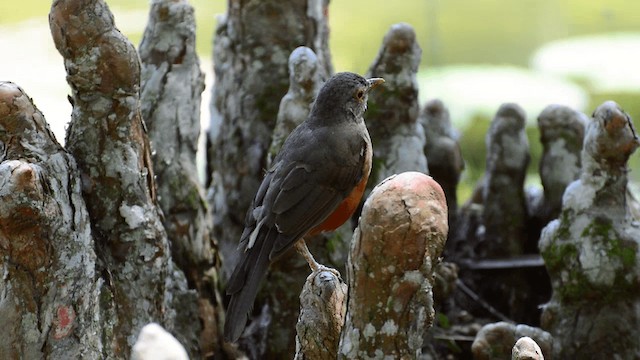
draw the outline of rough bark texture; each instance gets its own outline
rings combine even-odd
[[[446,240],[448,230],[446,200],[441,187],[427,175],[415,172],[408,172],[388,178],[374,189],[364,206],[359,225],[355,232],[347,268],[349,287],[348,308],[340,345],[339,358],[370,358],[381,359],[387,357],[402,359],[415,359],[421,352],[424,334],[431,325],[434,317],[432,288],[434,280],[434,269],[438,262]]]
[[[296,341],[296,352],[295,359],[299,360],[328,359],[335,359],[337,354],[341,331],[344,324],[346,310],[347,290],[347,285],[334,273],[325,269],[320,269],[308,276],[300,296],[301,310],[296,328],[297,332]]]
[[[214,41],[214,67],[216,78],[212,100],[212,113],[208,152],[211,177],[211,201],[214,218],[214,234],[219,243],[221,253],[224,258],[222,278],[228,276],[237,262],[236,247],[243,229],[246,212],[262,178],[280,101],[289,87],[288,58],[296,47],[303,45],[313,49],[320,61],[319,67],[325,75],[331,73],[327,26],[328,0],[251,0],[246,2],[228,1],[227,15],[220,19]],[[298,314],[299,292],[309,271],[298,258],[291,259],[292,251],[273,267],[269,279],[270,306],[277,315],[273,317],[273,323],[263,321],[258,317],[255,327],[262,329],[254,333],[256,338],[240,341],[241,347],[258,349],[266,331],[269,327],[268,352],[260,357],[291,358],[295,352],[295,334],[294,327]],[[260,310],[265,301],[260,295],[253,309]]]
[[[3,334],[0,338],[0,359],[80,358],[93,359],[101,357],[103,343],[97,335],[108,323],[102,324],[107,315],[100,308],[100,296],[110,294],[103,281],[96,274],[96,257],[87,209],[81,194],[80,176],[74,159],[58,144],[41,114],[28,97],[16,84],[0,81],[0,326]]]
[[[188,290],[184,274],[173,265],[169,245],[155,202],[155,188],[149,144],[140,113],[140,66],[135,48],[115,27],[113,17],[105,3],[99,0],[60,0],[53,3],[50,15],[50,25],[55,45],[64,58],[64,62],[72,92],[70,99],[73,105],[72,119],[67,134],[67,147],[77,160],[82,182],[82,192],[88,207],[99,262],[97,271],[108,289],[101,293],[101,306],[112,315],[105,318],[101,330],[103,358],[121,358],[129,356],[131,348],[140,329],[152,320],[161,323],[171,331],[178,329],[188,331],[176,334],[182,343],[189,349],[197,348],[197,328],[190,319],[197,315],[196,293]]]
[[[421,57],[422,51],[418,44],[413,28],[409,24],[400,23],[392,26],[385,36],[378,54],[367,73],[367,77],[380,77],[385,79],[385,83],[369,95],[369,107],[366,115],[367,123],[372,141],[374,157],[368,188],[371,189],[388,176],[406,171],[416,171],[428,174],[427,160],[424,153],[425,139],[424,129],[418,122],[419,109],[418,96],[418,88],[416,76]]]
[[[163,213],[163,223],[172,246],[171,253],[177,264],[185,273],[190,287],[198,291],[199,299],[200,321],[188,325],[203,325],[200,340],[201,354],[212,354],[219,350],[218,325],[222,303],[217,284],[218,275],[215,266],[219,259],[212,237],[212,218],[199,180],[196,159],[197,144],[200,133],[200,112],[201,94],[204,89],[204,75],[201,71],[195,49],[195,20],[193,8],[186,0],[154,0],[151,5],[148,23],[139,50],[142,64],[141,75],[141,114],[147,126],[152,152],[153,166],[157,181],[158,202]]]
[[[538,115],[538,123],[543,152],[539,167],[539,172],[543,190],[542,196],[538,197],[530,206],[530,213],[534,229],[530,229],[530,238],[534,238],[536,245],[539,237],[539,231],[550,221],[558,217],[562,207],[562,197],[567,186],[581,175],[581,153],[585,129],[588,119],[585,115],[568,107],[560,105],[549,105]]]
[[[426,140],[426,144],[424,150],[428,163],[429,171],[430,175],[442,186],[447,200],[449,219],[449,224],[451,228],[455,227],[455,220],[458,209],[457,204],[457,195],[456,191],[460,176],[464,168],[464,162],[458,140],[459,136],[452,126],[450,120],[449,111],[441,100],[435,99],[426,103],[424,109],[420,112],[419,121],[424,129]]]
[[[525,357],[525,350],[530,349],[525,340],[524,344],[520,341],[522,337],[528,337],[534,341],[541,353],[539,358],[543,359],[542,354],[549,360],[553,358],[552,353],[554,339],[549,333],[538,328],[531,327],[526,325],[517,325],[505,322],[486,324],[478,333],[472,345],[472,350],[474,359],[479,360],[501,360],[509,358],[515,350],[518,353],[522,353],[520,359],[535,359]],[[519,341],[520,343],[516,350],[516,345]]]
[[[490,129],[486,136],[487,159],[486,164],[486,171],[483,189],[483,224],[485,229],[484,241],[480,243],[477,249],[479,257],[495,257],[519,255],[523,253],[527,215],[524,188],[524,182],[529,161],[529,146],[524,129],[526,120],[525,114],[521,107],[515,104],[503,104],[492,121]]]
[[[582,153],[582,171],[579,179],[571,183],[564,192],[562,210],[558,219],[551,222],[543,229],[539,245],[553,288],[552,299],[543,307],[542,326],[554,335],[556,352],[559,358],[588,358],[592,359],[635,358],[640,357],[640,343],[637,330],[640,325],[640,268],[638,261],[639,255],[640,231],[637,220],[630,216],[626,197],[627,175],[627,160],[640,144],[630,119],[614,102],[606,102],[597,108],[592,119],[587,126]]]

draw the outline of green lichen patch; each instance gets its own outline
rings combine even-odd
[[[588,302],[610,303],[634,296],[640,291],[637,287],[637,277],[634,269],[636,262],[638,244],[634,241],[623,239],[614,227],[612,221],[606,218],[595,218],[583,230],[580,234],[580,243],[555,242],[542,252],[548,271],[556,274],[556,282],[554,286],[554,290],[561,301],[566,304],[570,303],[577,304]],[[614,275],[613,282],[594,283],[588,275],[581,261],[581,243],[585,246],[595,246],[603,251],[610,261],[604,261],[598,266],[610,266]],[[560,236],[557,232],[556,239]]]
[[[636,264],[636,256],[638,248],[638,242],[622,239],[620,235],[615,229],[610,219],[604,218],[595,218],[592,223],[583,230],[582,235],[583,238],[588,238],[597,239],[605,250],[608,256],[612,258],[617,259],[624,269],[628,271]]]
[[[565,242],[552,241],[549,247],[543,250],[541,254],[544,260],[546,266],[549,272],[557,272],[567,267],[568,264],[577,262],[578,251],[576,247],[573,243]],[[559,230],[555,237],[558,237]]]
[[[566,240],[570,238],[571,234],[570,227],[571,229],[571,222],[570,220],[573,216],[571,210],[563,210],[560,215],[559,220],[559,225],[557,229],[556,236],[557,239]]]

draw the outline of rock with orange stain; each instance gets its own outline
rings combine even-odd
[[[347,268],[349,287],[348,310],[340,344],[339,357],[354,358],[391,356],[395,358],[414,358],[421,350],[424,332],[431,326],[434,317],[433,298],[434,269],[438,262],[446,240],[448,231],[446,198],[442,189],[430,176],[416,172],[407,172],[387,178],[374,189],[363,208],[359,226],[355,232]]]

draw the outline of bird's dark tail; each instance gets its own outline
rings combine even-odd
[[[253,247],[242,254],[241,258],[232,275],[229,280],[226,291],[228,295],[231,295],[230,301],[227,307],[224,331],[224,336],[226,341],[233,342],[237,341],[244,329],[248,318],[253,306],[260,284],[265,277],[270,263],[269,257],[270,249],[264,249],[266,241],[257,241]]]

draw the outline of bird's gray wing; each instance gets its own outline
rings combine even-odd
[[[290,165],[276,188],[277,192],[274,197],[273,204],[270,210],[275,216],[275,224],[279,232],[284,235],[295,235],[294,239],[284,236],[278,237],[273,246],[271,257],[277,256],[284,251],[302,236],[326,219],[350,193],[363,176],[363,169],[365,158],[361,151],[355,150],[357,155],[346,159],[335,160],[325,157],[323,161],[316,162],[294,163]],[[361,146],[367,148],[364,142]]]

